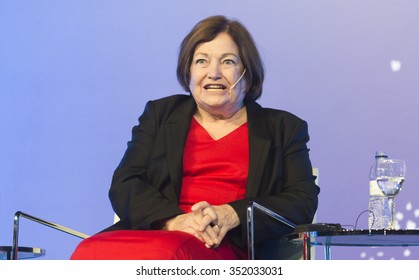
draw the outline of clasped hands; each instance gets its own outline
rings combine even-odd
[[[235,227],[237,227],[240,223],[238,216],[234,209],[229,204],[218,205],[214,206],[205,201],[201,201],[193,205],[190,213],[179,215],[167,221],[163,229],[175,231],[174,230],[185,232],[193,235],[204,243],[207,248],[214,248],[220,245],[221,242],[224,238],[228,231]]]

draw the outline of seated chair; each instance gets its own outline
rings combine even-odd
[[[255,246],[254,241],[254,237],[253,226],[255,222],[253,218],[254,210],[259,211],[275,219],[284,225],[290,227],[290,233],[296,225],[289,221],[285,218],[257,203],[251,202],[248,208],[248,218],[247,222],[248,230],[248,259],[302,259],[302,255],[307,260],[307,254],[313,253],[304,251],[305,246],[297,243],[288,242],[281,239],[264,242]],[[19,248],[18,244],[19,226],[19,219],[22,217],[41,224],[63,232],[86,240],[89,236],[85,234],[52,222],[47,221],[19,211],[15,213],[14,224],[12,254],[12,259],[18,259]],[[110,240],[110,242],[115,243],[117,250],[113,252],[115,257],[122,250],[130,250],[133,242],[137,238],[134,230],[125,231],[115,240]],[[186,234],[179,241],[180,243],[185,242],[189,244],[191,248],[196,246],[197,239],[191,235]],[[318,171],[315,167],[312,174],[316,176],[316,185],[318,181]],[[114,224],[120,219],[116,214],[114,216]],[[174,256],[180,258],[184,257],[185,252],[179,252],[180,256]],[[203,256],[199,259],[211,259],[211,256]],[[135,254],[133,254],[131,259],[135,259]],[[130,256],[128,253],[124,255]]]

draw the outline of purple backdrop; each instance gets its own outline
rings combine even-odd
[[[419,1],[293,1],[217,0],[204,4],[193,0],[173,1],[7,1],[0,1],[0,155],[0,245],[11,245],[13,214],[20,210],[92,235],[113,223],[113,214],[107,195],[113,171],[123,154],[133,126],[148,100],[182,92],[175,78],[176,57],[179,43],[197,21],[209,15],[221,14],[240,19],[253,34],[266,64],[267,76],[261,105],[289,110],[308,121],[311,137],[310,146],[313,165],[319,168],[321,193],[317,221],[354,225],[358,215],[368,207],[368,172],[376,150],[385,150],[393,157],[406,159],[409,171],[405,186],[396,199],[398,225],[402,228],[417,228],[419,220],[419,198],[418,181],[419,155],[416,147],[419,140],[418,118],[419,68]],[[42,247],[48,251],[45,259],[68,259],[80,239],[22,220],[20,240],[21,245]],[[333,248],[333,259],[419,259],[419,248],[348,248]],[[367,227],[367,215],[360,217],[359,228]],[[316,257],[323,258],[322,248],[317,248]]]

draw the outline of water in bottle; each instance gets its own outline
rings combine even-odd
[[[369,206],[369,214],[368,225],[369,229],[389,229],[391,222],[391,205],[387,197],[383,193],[380,189],[377,183],[375,175],[375,169],[378,161],[388,158],[388,154],[384,152],[376,152],[374,164],[371,166],[370,173],[370,178],[369,185],[370,189]]]

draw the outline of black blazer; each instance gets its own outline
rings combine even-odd
[[[121,219],[112,229],[152,229],[156,222],[184,213],[178,206],[182,179],[183,151],[191,120],[196,110],[196,103],[190,95],[175,95],[146,103],[145,110],[139,119],[139,125],[135,126],[125,154],[114,174],[109,194],[110,201],[115,212]],[[285,111],[263,108],[255,102],[247,102],[247,107],[250,153],[250,160],[246,193],[246,199],[229,202],[240,218],[240,226],[229,233],[231,238],[241,245],[246,244],[246,209],[250,200],[254,200],[284,216],[297,224],[311,223],[317,208],[319,188],[315,184],[307,144],[309,137],[306,122]],[[255,232],[255,241],[258,242],[273,238],[290,230],[285,227],[281,228],[275,225],[271,218],[256,215]]]

